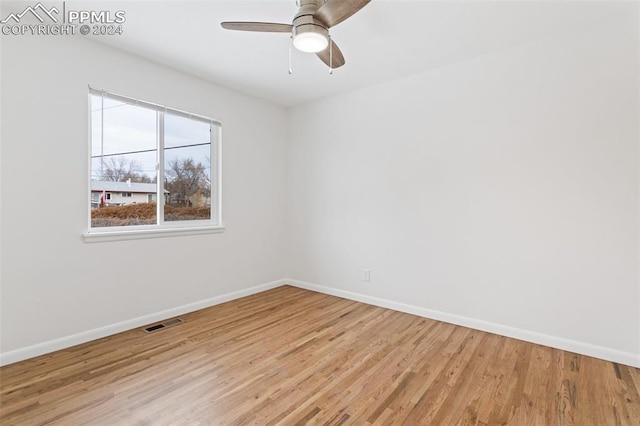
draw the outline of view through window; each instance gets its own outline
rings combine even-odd
[[[159,227],[177,227],[191,225],[220,225],[219,176],[220,123],[209,119],[104,92],[90,90],[91,118],[91,190],[90,204],[91,218],[90,229],[110,229],[138,227],[150,228]]]

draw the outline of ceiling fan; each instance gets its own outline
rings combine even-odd
[[[345,20],[357,12],[370,2],[370,0],[297,0],[299,9],[293,19],[292,24],[257,22],[222,22],[221,26],[226,29],[231,30],[262,32],[273,32],[290,33],[292,38],[294,47],[302,52],[315,53],[327,65],[332,69],[338,68],[345,64],[344,56],[329,34],[329,29]]]

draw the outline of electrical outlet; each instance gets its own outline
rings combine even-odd
[[[371,271],[368,269],[363,269],[362,272],[362,280],[366,282],[370,282],[371,275]]]

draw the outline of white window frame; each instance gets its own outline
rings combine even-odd
[[[101,90],[95,89],[90,86],[88,96],[88,178],[87,201],[85,205],[87,213],[87,230],[83,235],[85,242],[91,242],[151,238],[178,235],[185,235],[224,232],[225,228],[222,219],[222,124],[219,120],[143,101]],[[156,193],[157,205],[157,223],[152,225],[143,225],[108,227],[91,227],[91,187],[92,165],[92,120],[91,99],[92,95],[107,97],[114,100],[155,110],[157,119],[156,140],[157,154],[157,189]],[[211,158],[211,201],[216,204],[211,206],[211,218],[207,220],[169,221],[164,221],[164,187],[164,117],[166,113],[204,122],[210,124]]]

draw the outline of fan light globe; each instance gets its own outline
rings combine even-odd
[[[328,45],[328,40],[326,36],[320,33],[312,31],[299,31],[294,35],[293,40],[293,44],[295,48],[303,52],[311,53],[315,53],[320,52],[326,49]]]

